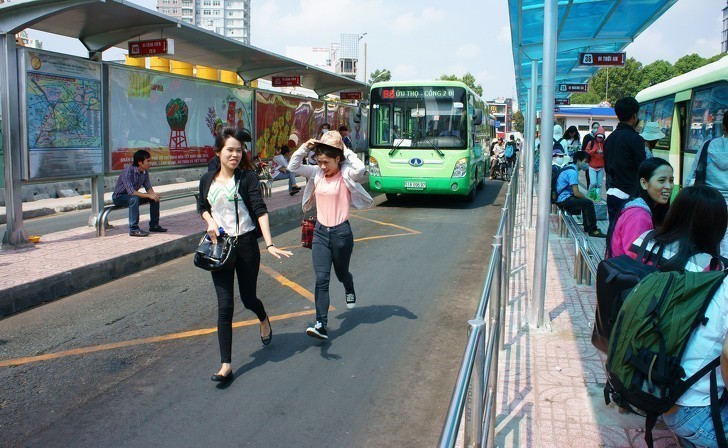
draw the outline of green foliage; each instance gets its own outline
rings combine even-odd
[[[372,84],[376,82],[383,82],[391,80],[391,72],[386,69],[378,69],[372,72],[370,76],[369,83]]]
[[[658,60],[645,66],[641,72],[642,79],[640,83],[640,90],[670,79],[678,75],[677,69],[667,61],[663,60]]]
[[[476,84],[476,80],[474,74],[473,76],[470,72],[466,72],[461,79],[455,75],[443,75],[438,79],[441,80],[458,81],[462,82],[472,89],[472,90],[481,97],[483,93],[483,89],[481,84]]]
[[[683,74],[696,69],[706,64],[707,60],[695,53],[688,55],[684,56],[677,60],[674,65],[678,72],[678,74]]]
[[[518,132],[524,133],[524,117],[521,111],[519,110],[513,114],[514,129]]]

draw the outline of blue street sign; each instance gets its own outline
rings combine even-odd
[[[498,120],[496,120],[495,123],[495,127],[498,128],[501,126],[501,122]]]

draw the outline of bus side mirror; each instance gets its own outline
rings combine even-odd
[[[356,112],[353,118],[354,123],[358,124],[362,122],[361,121],[362,113],[361,108],[357,108]]]
[[[475,109],[474,112],[472,119],[472,124],[478,126],[476,125],[481,125],[483,122],[483,113],[482,109]]]

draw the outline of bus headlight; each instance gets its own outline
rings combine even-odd
[[[381,176],[380,169],[377,162],[376,158],[370,156],[369,161],[369,174],[372,176]]]
[[[455,165],[452,175],[453,178],[462,178],[466,176],[467,174],[467,158],[460,158]]]

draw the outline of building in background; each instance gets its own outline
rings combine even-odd
[[[237,40],[246,44],[250,43],[250,0],[157,0],[157,8],[158,12],[233,39]]]
[[[29,38],[25,30],[17,34],[16,35],[16,43],[17,45],[30,48],[41,49],[43,48],[42,41],[37,39],[33,39]]]
[[[591,129],[591,123],[598,122],[605,130],[605,136],[609,136],[619,123],[613,108],[602,105],[595,105],[577,104],[579,105],[557,106],[554,110],[554,123],[561,125],[563,131],[572,126],[576,126],[582,139]]]
[[[726,2],[726,6],[723,10],[723,22],[722,43],[722,53],[728,52],[728,0]]]
[[[488,102],[490,114],[494,116],[496,122],[495,124],[497,136],[505,138],[506,134],[512,132],[513,128],[513,103],[512,98],[497,98]]]

